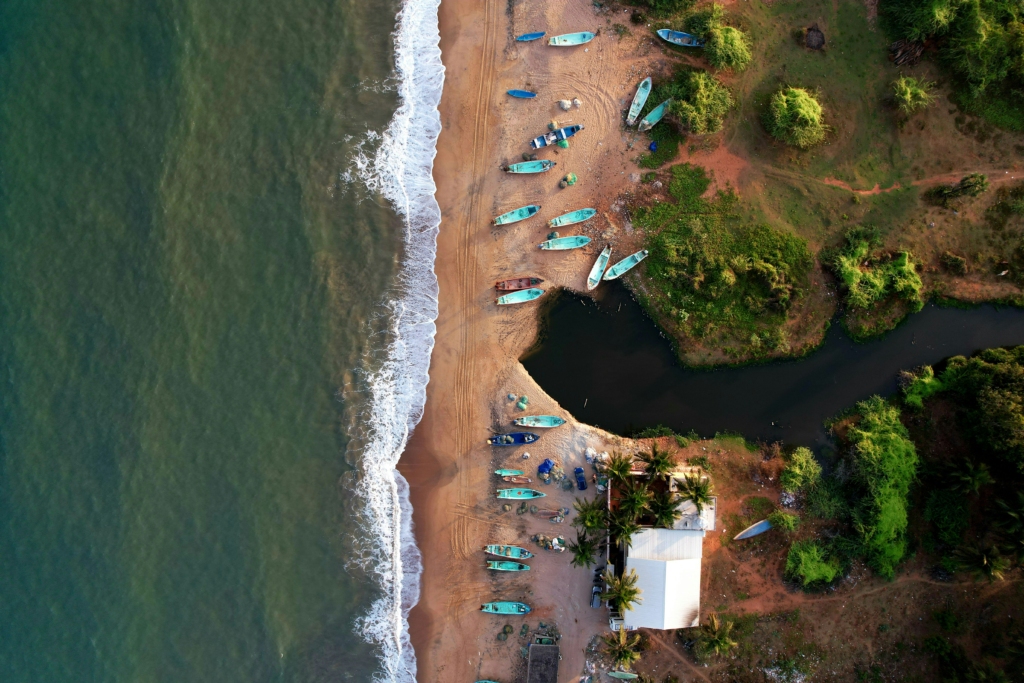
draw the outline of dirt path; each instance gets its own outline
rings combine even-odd
[[[1013,169],[996,168],[980,169],[975,168],[945,173],[918,180],[912,181],[911,186],[925,186],[954,183],[966,176],[973,173],[982,173],[988,177],[990,184],[995,185],[1007,182],[1024,181],[1024,171],[1017,171]],[[799,180],[819,182],[829,186],[840,188],[862,196],[870,196],[902,189],[901,185],[897,183],[887,188],[881,188],[879,184],[868,190],[856,189],[846,182],[830,177],[822,179],[811,176],[775,169],[764,169],[765,175],[780,177],[789,180]]]

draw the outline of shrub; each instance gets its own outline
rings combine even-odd
[[[786,561],[785,574],[792,579],[799,580],[804,587],[817,583],[831,583],[839,573],[840,568],[838,560],[829,557],[824,547],[814,540],[805,540],[793,544],[790,548]]]
[[[716,68],[721,69],[731,68],[735,71],[742,71],[748,66],[751,60],[751,54],[749,41],[745,33],[733,27],[725,26],[711,29],[705,43],[704,53],[711,65]]]
[[[934,84],[911,77],[900,76],[893,84],[893,94],[898,109],[906,115],[912,114],[927,107],[936,100],[930,91]]]
[[[703,71],[689,71],[682,73],[678,81],[678,98],[671,104],[671,111],[678,116],[686,128],[696,135],[718,132],[722,127],[725,116],[733,105],[732,95],[713,75]]]
[[[821,105],[811,93],[804,88],[786,87],[773,94],[763,121],[771,136],[785,143],[802,149],[806,149],[823,141],[828,129],[823,120],[823,111]]]
[[[725,10],[723,6],[716,3],[713,3],[689,15],[686,20],[685,27],[688,32],[702,38],[707,39],[712,30],[721,27],[725,17]]]
[[[642,0],[637,4],[642,4],[650,9],[652,13],[661,16],[666,16],[673,15],[691,8],[694,4],[696,0]]]
[[[921,291],[923,284],[917,272],[917,264],[909,252],[903,251],[876,258],[870,256],[877,243],[870,231],[863,229],[853,229],[847,235],[844,247],[836,251],[823,254],[826,264],[837,276],[846,292],[846,303],[853,309],[868,309],[892,295],[912,303],[915,311],[923,306]]]
[[[924,400],[935,394],[940,392],[945,388],[943,382],[936,378],[932,366],[924,366],[915,373],[906,373],[909,377],[903,389],[903,402],[908,406],[919,409],[923,408]]]
[[[940,258],[940,262],[946,270],[956,275],[962,276],[968,273],[967,259],[947,251]]]
[[[791,493],[817,484],[821,476],[821,468],[815,459],[813,453],[805,447],[800,447],[795,450],[789,458],[786,466],[780,476],[780,480],[783,490]]]
[[[950,185],[942,185],[935,187],[928,191],[927,195],[933,200],[948,208],[956,200],[963,197],[977,197],[989,188],[989,182],[984,174],[975,173],[964,177],[957,183]]]
[[[800,520],[798,515],[786,512],[781,510],[777,510],[769,515],[767,518],[773,528],[777,529],[786,533],[791,533],[795,531],[799,524]]]
[[[924,518],[934,525],[935,537],[943,544],[951,548],[957,547],[961,542],[969,523],[969,513],[964,496],[952,491],[939,489],[931,492],[926,502],[924,513]]]
[[[851,516],[850,503],[845,499],[842,483],[831,477],[822,479],[817,485],[810,488],[806,491],[804,500],[805,508],[810,515],[820,519],[840,521],[844,521]]]

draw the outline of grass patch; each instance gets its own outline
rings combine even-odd
[[[679,148],[685,137],[675,126],[668,122],[662,122],[647,132],[648,139],[656,144],[656,151],[643,154],[637,158],[636,162],[641,168],[656,169],[672,161],[678,156]]]

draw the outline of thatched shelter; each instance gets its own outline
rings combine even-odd
[[[817,24],[814,24],[806,30],[805,37],[805,46],[814,50],[822,50],[825,45],[825,38],[824,34],[819,28]]]

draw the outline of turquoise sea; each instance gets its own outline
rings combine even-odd
[[[417,593],[418,568],[401,481],[393,465],[419,415],[436,311],[432,261],[436,220],[430,176],[441,71],[436,58],[436,2],[403,7],[395,0],[146,0],[7,0],[0,4],[0,543],[0,679],[6,682],[407,681],[416,669],[403,620]]]

